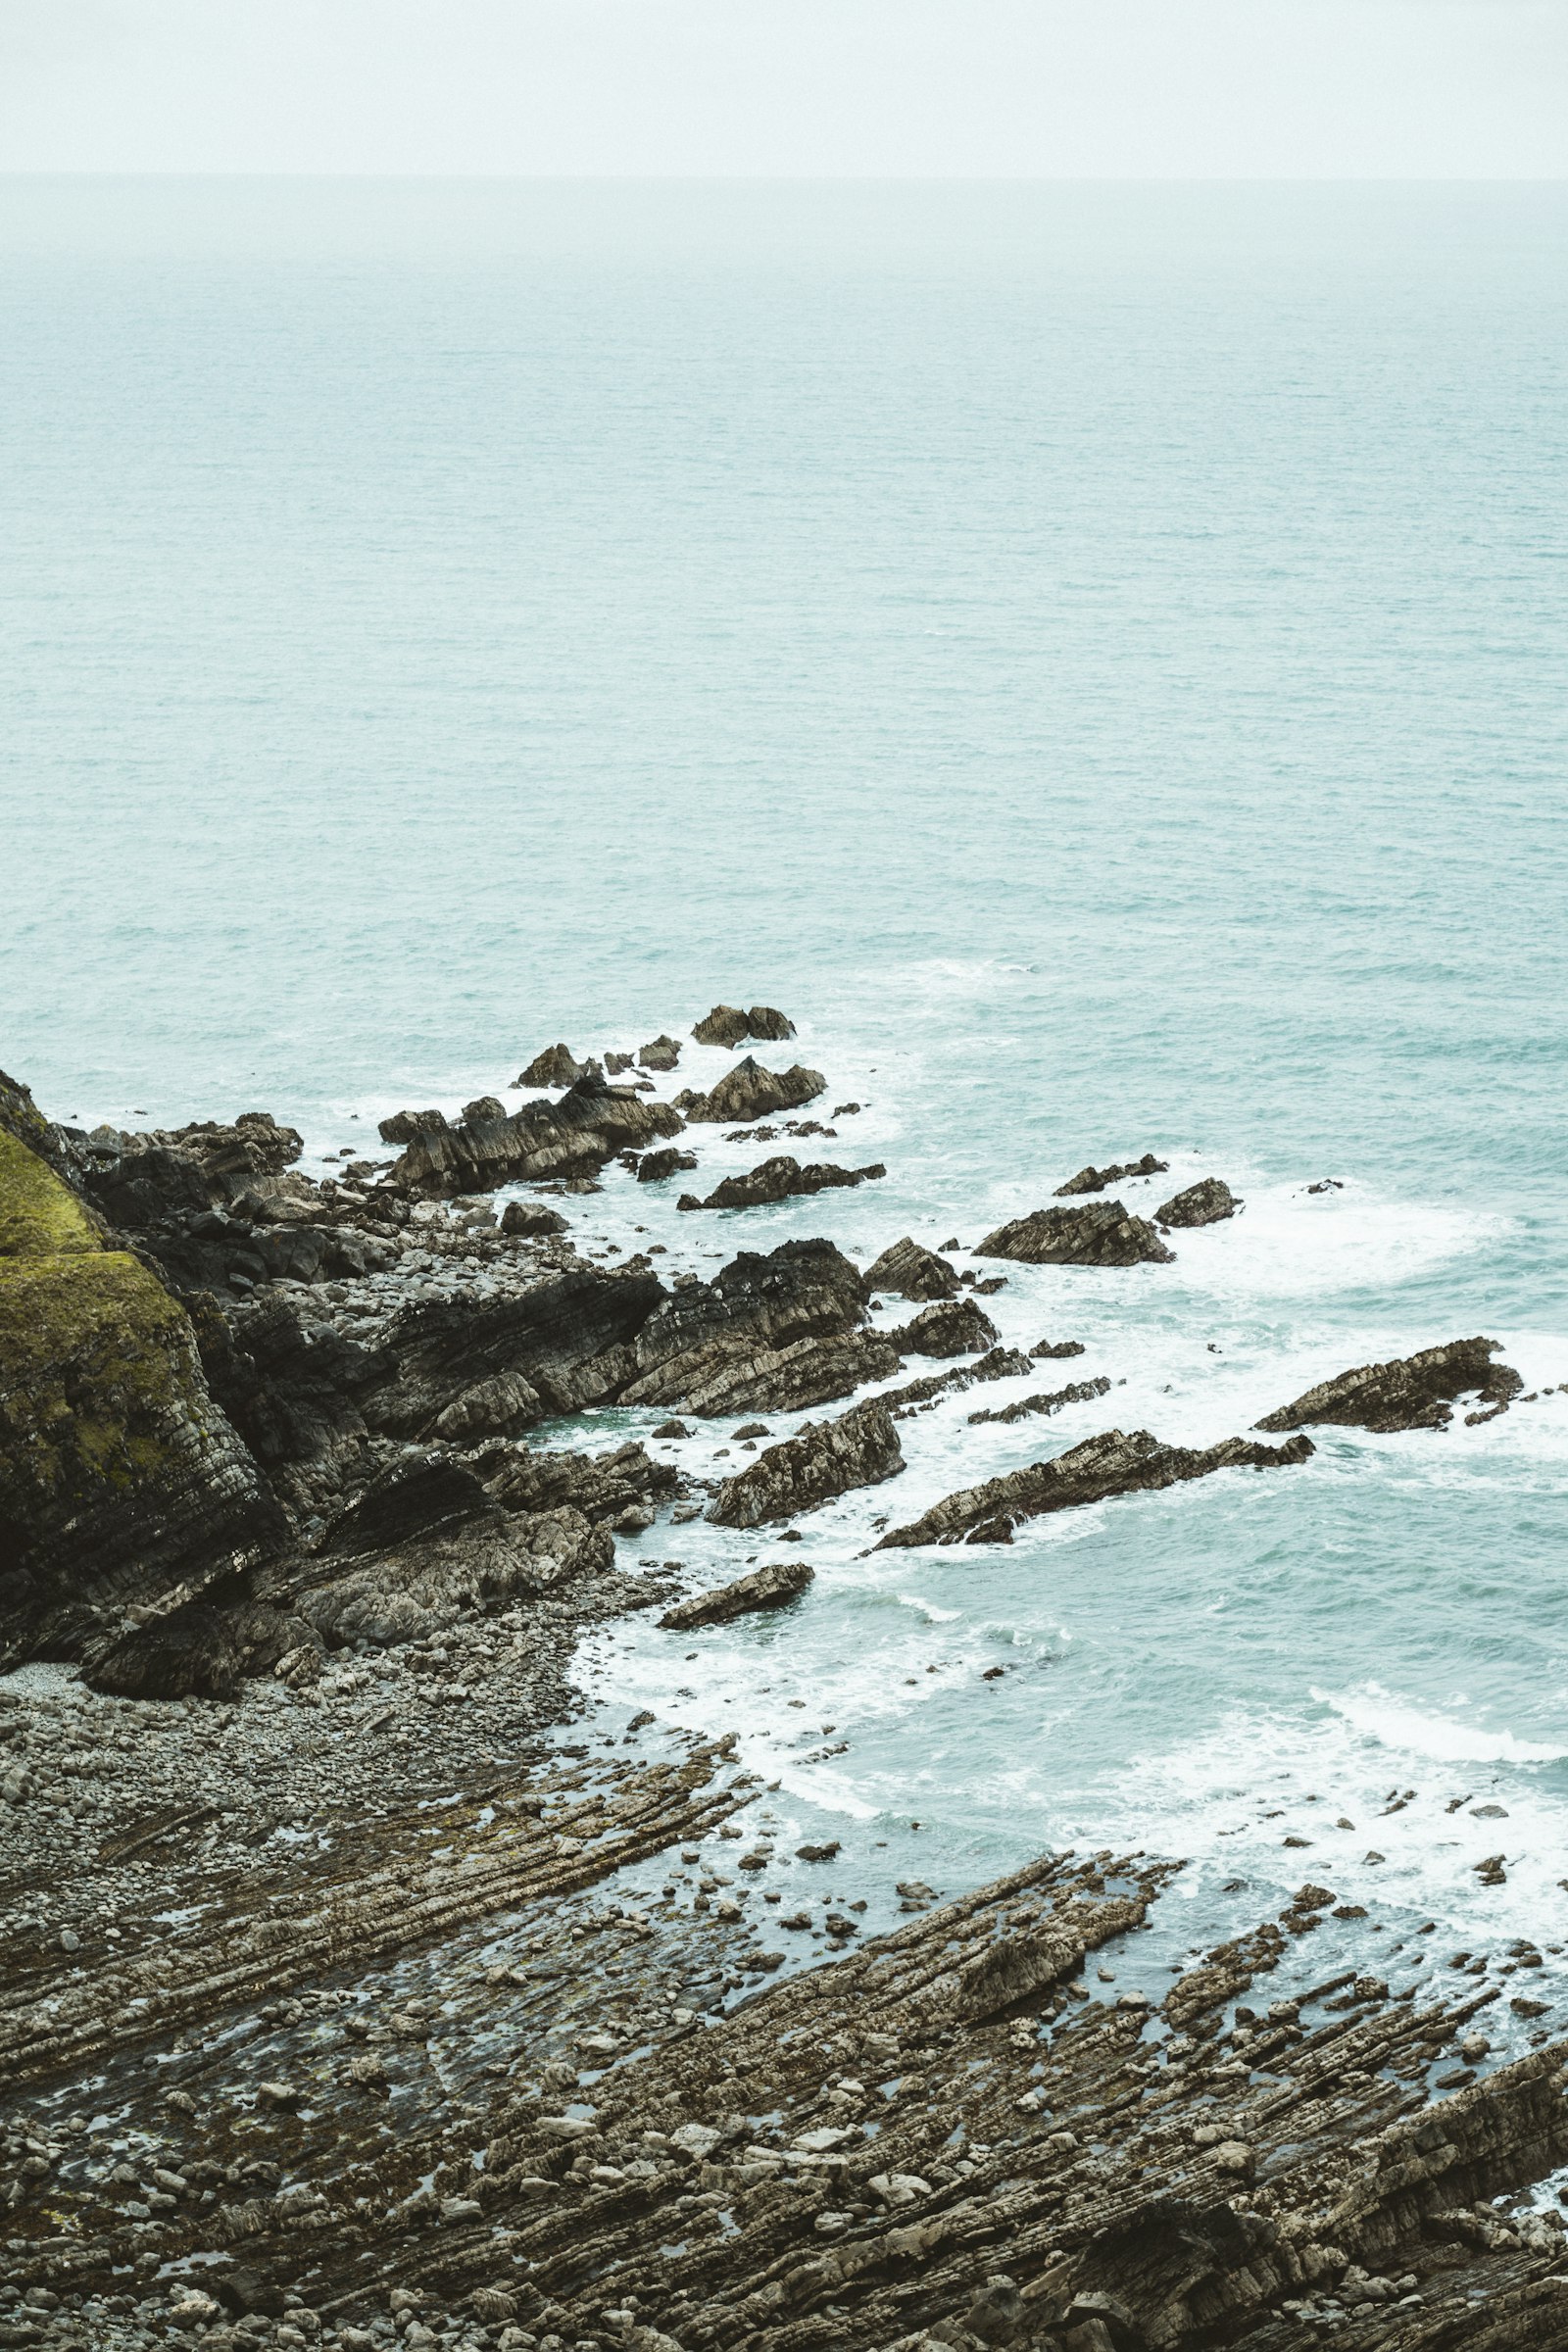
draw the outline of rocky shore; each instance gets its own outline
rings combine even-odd
[[[772,1788],[668,1709],[607,1725],[579,1665],[583,1637],[656,1621],[680,1634],[811,1604],[801,1526],[847,1494],[903,1478],[909,1420],[987,1383],[961,1427],[1039,1426],[1043,1459],[954,1493],[882,1534],[882,1547],[1007,1542],[1029,1517],[1207,1477],[1308,1469],[1315,1426],[1432,1431],[1507,1410],[1524,1385],[1483,1338],[1336,1374],[1238,1434],[1196,1448],[1108,1425],[1071,1443],[1050,1436],[1056,1414],[1100,1411],[1109,1375],[1038,1389],[1038,1363],[1084,1352],[1071,1337],[1009,1348],[980,1301],[996,1258],[1136,1280],[1243,1205],[1218,1177],[1190,1184],[1146,1217],[1106,1200],[1034,1210],[956,1253],[892,1235],[863,1267],[829,1240],[793,1240],[662,1280],[669,1245],[585,1250],[573,1210],[621,1162],[675,1229],[665,1177],[701,1162],[705,1129],[802,1108],[827,1080],[737,1052],[796,1034],[777,1008],[716,1005],[690,1042],[736,1054],[713,1084],[661,1095],[685,1047],[672,1036],[584,1058],[560,1043],[521,1064],[526,1102],[403,1111],[381,1123],[383,1152],[306,1177],[299,1135],[263,1111],[156,1133],[63,1129],[0,1077],[0,2059],[5,2088],[0,2345],[114,2352],[165,2344],[520,2352],[1033,2346],[1033,2352],[1205,2352],[1215,2346],[1568,2347],[1568,2254],[1550,2181],[1568,2162],[1568,2052],[1528,1991],[1531,1950],[1398,1990],[1367,1967],[1313,1971],[1313,1936],[1365,1915],[1314,1883],[1221,1945],[1152,1967],[1180,1858],[1058,1853],[950,1900],[914,1877],[881,1887],[832,1840],[790,1844]],[[708,1189],[706,1228],[883,1173],[784,1157]],[[743,1574],[716,1588],[664,1550],[695,1524],[760,1533]],[[1168,1172],[1150,1152],[1056,1186],[1067,1199]],[[731,1421],[713,1476],[690,1466],[692,1432]]]

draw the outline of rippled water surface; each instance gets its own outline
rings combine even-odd
[[[835,1101],[865,1103],[826,1151],[888,1163],[880,1186],[694,1227],[618,1176],[572,1209],[590,1236],[658,1230],[677,1263],[820,1230],[868,1256],[902,1232],[969,1244],[1087,1161],[1154,1151],[1246,1195],[1240,1220],[1181,1238],[1175,1266],[1102,1274],[1018,1268],[993,1305],[1008,1341],[1074,1336],[1117,1389],[1052,1421],[971,1429],[972,1395],[906,1425],[907,1472],[808,1523],[818,1585],[790,1618],[704,1637],[696,1659],[643,1622],[599,1644],[610,1698],[738,1731],[799,1814],[913,1838],[949,1886],[1062,1838],[1179,1850],[1198,1917],[1227,1881],[1272,1895],[1307,1876],[1484,1950],[1519,1934],[1568,1943],[1568,1740],[1564,1533],[1568,1394],[1544,1396],[1481,1429],[1393,1438],[1326,1432],[1314,1462],[1039,1522],[1007,1550],[864,1555],[872,1521],[1115,1424],[1211,1442],[1345,1365],[1482,1329],[1538,1389],[1568,1381],[1562,797],[1568,745],[1568,190],[646,188],[0,185],[3,1056],[57,1116],[165,1122],[266,1104],[334,1150],[390,1106],[492,1090],[558,1035],[585,1053],[687,1028],[714,998],[784,1004]],[[690,1564],[731,1573],[759,1540],[680,1529]],[[1502,1848],[1507,1884],[1478,1893],[1470,1864]],[[759,1154],[712,1142],[713,1173]]]

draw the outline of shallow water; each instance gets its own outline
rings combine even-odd
[[[690,189],[7,183],[0,189],[0,393],[5,420],[4,1057],[57,1116],[162,1123],[265,1104],[336,1150],[390,1107],[493,1091],[558,1035],[582,1054],[687,1028],[714,998],[785,1004],[834,1102],[862,1102],[827,1152],[889,1165],[884,1184],[740,1218],[683,1219],[618,1175],[571,1211],[587,1235],[667,1239],[673,1264],[824,1231],[866,1257],[903,1232],[968,1244],[1092,1159],[1158,1153],[1246,1195],[1240,1220],[1179,1239],[1176,1265],[1106,1274],[1018,1268],[993,1305],[1006,1340],[1079,1337],[1089,1352],[1029,1386],[1102,1373],[1126,1386],[1047,1422],[970,1429],[983,1391],[907,1423],[905,1476],[808,1522],[818,1585],[790,1618],[703,1635],[695,1660],[644,1622],[600,1639],[601,1691],[741,1736],[800,1813],[898,1838],[948,1888],[1060,1838],[1184,1852],[1198,1935],[1235,1878],[1251,1907],[1307,1877],[1439,1927],[1442,1949],[1568,1940],[1564,1529],[1568,1396],[1435,1436],[1327,1434],[1304,1469],[1229,1477],[1036,1525],[1008,1550],[863,1555],[874,1521],[1114,1424],[1211,1442],[1345,1365],[1484,1329],[1536,1387],[1568,1381],[1563,1089],[1568,191],[1539,189]],[[717,1576],[762,1546],[699,1527],[649,1539]],[[1479,1892],[1469,1865],[1502,1848],[1507,1885]],[[761,1155],[712,1141],[704,1174]],[[723,1063],[689,1048],[676,1085]]]

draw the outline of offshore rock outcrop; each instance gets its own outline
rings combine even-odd
[[[759,1119],[804,1106],[824,1093],[826,1082],[822,1074],[798,1064],[783,1072],[769,1071],[750,1055],[732,1067],[707,1094],[686,1090],[675,1098],[674,1107],[693,1124],[750,1125]]]
[[[639,1047],[637,1061],[642,1068],[662,1072],[673,1070],[677,1066],[681,1050],[679,1041],[662,1032],[658,1038]]]
[[[894,1294],[915,1301],[931,1301],[954,1297],[959,1288],[957,1273],[947,1259],[906,1236],[883,1251],[867,1269],[864,1278],[867,1292]]]
[[[616,1154],[679,1133],[683,1122],[676,1111],[592,1073],[578,1077],[556,1102],[537,1101],[505,1117],[460,1122],[415,1133],[387,1180],[394,1193],[426,1200],[488,1192],[503,1184],[597,1174]]]
[[[1124,1268],[1141,1263],[1171,1263],[1174,1256],[1148,1220],[1128,1212],[1120,1201],[1070,1208],[1046,1208],[1000,1226],[976,1246],[975,1256],[1004,1258],[1026,1263]]]
[[[924,1308],[904,1325],[893,1328],[883,1335],[902,1351],[939,1358],[949,1358],[965,1354],[978,1354],[996,1346],[1001,1338],[997,1327],[971,1297],[940,1299]]]
[[[797,1598],[814,1580],[814,1570],[803,1560],[766,1564],[721,1587],[678,1603],[660,1617],[661,1628],[683,1631],[732,1621],[741,1616],[774,1610]]]
[[[1381,1433],[1447,1427],[1455,1400],[1468,1393],[1477,1396],[1479,1409],[1465,1417],[1471,1422],[1494,1417],[1524,1389],[1520,1374],[1505,1363],[1494,1360],[1502,1343],[1480,1336],[1421,1350],[1409,1357],[1357,1367],[1317,1385],[1253,1425],[1263,1431],[1280,1432],[1321,1424],[1353,1427]]]
[[[766,1448],[747,1469],[723,1482],[706,1516],[711,1523],[734,1527],[755,1527],[801,1514],[852,1490],[878,1484],[901,1473],[906,1465],[891,1414],[883,1400],[869,1399],[835,1420],[804,1429],[793,1439]]]
[[[568,1089],[584,1077],[598,1072],[601,1066],[593,1057],[579,1061],[564,1043],[559,1043],[540,1052],[519,1074],[514,1083],[517,1088]]]
[[[663,1181],[673,1174],[690,1171],[698,1166],[698,1154],[669,1146],[655,1151],[635,1155],[637,1180],[641,1183]]]
[[[1099,1193],[1121,1181],[1168,1172],[1169,1163],[1159,1159],[1152,1152],[1147,1152],[1138,1160],[1099,1167],[1087,1165],[1054,1191],[1057,1199]]]
[[[1299,1464],[1315,1451],[1309,1440],[1298,1435],[1277,1448],[1235,1437],[1203,1450],[1164,1445],[1148,1432],[1113,1430],[1084,1441],[1054,1458],[949,1495],[913,1522],[886,1533],[874,1549],[933,1544],[1007,1543],[1016,1526],[1027,1519],[1135,1492],[1153,1491],[1233,1468],[1266,1469]]]
[[[777,1008],[755,1005],[748,1011],[718,1004],[695,1025],[692,1035],[696,1043],[712,1046],[733,1047],[749,1039],[764,1042],[780,1042],[796,1035],[795,1025]]]
[[[747,1396],[741,1404],[700,1403],[698,1397],[726,1394],[730,1385],[766,1387],[767,1367],[793,1349],[792,1366],[805,1366],[818,1348],[824,1365],[834,1358],[828,1343],[843,1349],[846,1365],[855,1362],[868,1311],[858,1269],[832,1244],[824,1241],[788,1242],[767,1254],[741,1251],[709,1283],[689,1282],[668,1295],[645,1322],[628,1349],[626,1378],[617,1395],[620,1402],[701,1412],[789,1408],[765,1395]],[[832,1385],[802,1402],[822,1402],[849,1390]]]
[[[1155,1221],[1162,1226],[1180,1228],[1200,1227],[1235,1216],[1244,1204],[1223,1181],[1216,1178],[1204,1178],[1177,1194],[1154,1210]]]
[[[887,1175],[885,1166],[878,1162],[855,1170],[819,1162],[803,1165],[790,1154],[776,1155],[744,1175],[724,1178],[704,1200],[687,1194],[677,1202],[678,1209],[735,1209],[769,1204],[794,1197],[808,1197],[824,1190],[853,1188]]]
[[[1092,1401],[1109,1393],[1111,1383],[1107,1377],[1101,1376],[1089,1381],[1069,1384],[1059,1391],[1030,1394],[1001,1408],[976,1410],[967,1416],[970,1425],[991,1423],[1011,1424],[1029,1417],[1052,1415],[1071,1404]]]

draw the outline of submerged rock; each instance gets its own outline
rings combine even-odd
[[[732,1067],[707,1095],[688,1090],[675,1098],[675,1108],[693,1123],[749,1125],[775,1113],[796,1109],[816,1099],[825,1091],[825,1077],[799,1064],[782,1073],[768,1070],[750,1055]]]
[[[704,1201],[687,1195],[678,1204],[681,1208],[733,1209],[772,1203],[792,1197],[812,1195],[823,1190],[852,1188],[886,1175],[886,1168],[879,1162],[856,1170],[820,1163],[800,1164],[792,1155],[782,1154],[769,1159],[744,1175],[723,1179]],[[688,1164],[696,1165],[695,1155],[691,1155]]]
[[[939,1300],[927,1306],[906,1324],[888,1331],[884,1336],[902,1351],[944,1359],[987,1350],[1001,1340],[997,1327],[971,1297]]]
[[[1173,1262],[1174,1256],[1148,1220],[1132,1214],[1118,1201],[1068,1208],[1046,1208],[999,1227],[976,1247],[975,1256],[1000,1257],[1026,1263],[1111,1267]]]
[[[1014,1526],[1026,1519],[1134,1492],[1155,1490],[1230,1468],[1265,1469],[1301,1463],[1315,1451],[1310,1441],[1298,1435],[1277,1448],[1235,1437],[1202,1451],[1165,1445],[1147,1432],[1111,1430],[1085,1441],[1057,1456],[947,1496],[915,1522],[884,1534],[875,1549],[936,1544],[1009,1542]]]
[[[1061,1198],[1099,1193],[1121,1181],[1168,1172],[1169,1163],[1158,1158],[1147,1152],[1139,1160],[1102,1166],[1087,1165],[1055,1191],[1055,1198]]]
[[[1205,1178],[1178,1193],[1154,1211],[1155,1220],[1164,1227],[1198,1227],[1226,1219],[1236,1214],[1243,1204],[1221,1179]]]
[[[885,1250],[866,1271],[865,1282],[868,1292],[887,1293],[917,1300],[936,1300],[954,1297],[959,1288],[957,1273],[946,1259],[906,1236]]]
[[[794,1024],[777,1008],[755,1005],[748,1011],[718,1004],[695,1025],[692,1035],[698,1044],[732,1047],[750,1038],[764,1042],[779,1042],[796,1035]]]
[[[1513,1368],[1493,1360],[1502,1343],[1479,1336],[1423,1349],[1409,1357],[1356,1367],[1309,1389],[1291,1403],[1262,1418],[1253,1426],[1268,1432],[1293,1430],[1315,1424],[1350,1426],[1383,1433],[1446,1427],[1451,1421],[1453,1401],[1473,1391],[1482,1405],[1500,1412],[1523,1389],[1523,1380]],[[1490,1413],[1478,1412],[1466,1419],[1490,1418]]]
[[[906,1468],[901,1446],[886,1403],[872,1398],[833,1421],[803,1430],[795,1438],[766,1448],[747,1469],[724,1482],[706,1516],[718,1526],[749,1527],[798,1515],[844,1493],[886,1481]]]
[[[775,1609],[798,1597],[814,1580],[814,1570],[802,1559],[764,1565],[720,1588],[676,1604],[658,1620],[662,1628],[683,1631],[730,1621],[743,1615]]]

